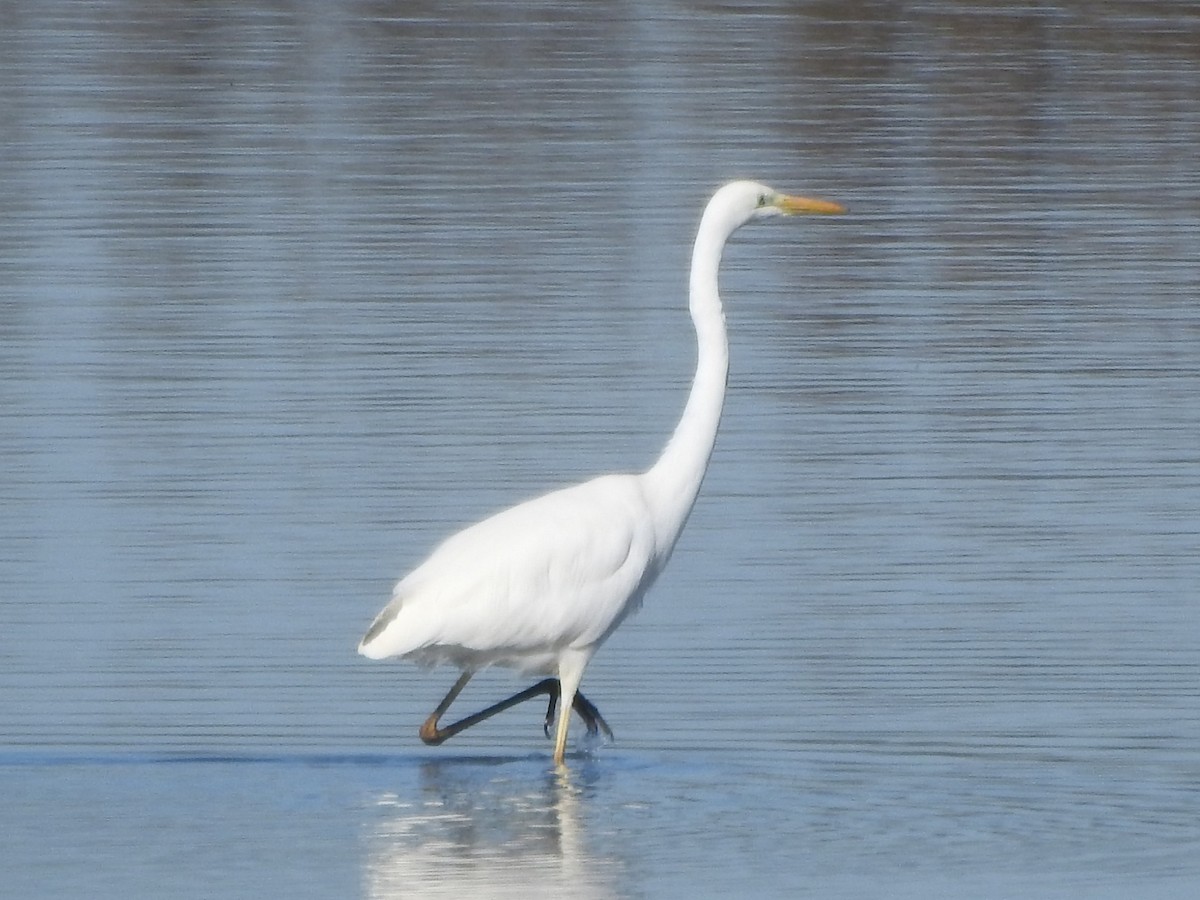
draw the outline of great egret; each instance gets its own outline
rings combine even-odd
[[[682,417],[659,459],[644,473],[606,475],[538,497],[496,514],[446,539],[423,563],[396,584],[392,598],[364,635],[357,650],[368,658],[402,657],[427,665],[454,663],[463,673],[419,731],[426,743],[436,743],[533,695],[550,694],[547,734],[556,700],[559,704],[553,760],[562,765],[572,709],[580,713],[590,732],[609,729],[597,710],[577,691],[585,668],[595,651],[641,603],[644,595],[666,564],[696,499],[714,445],[726,388],[729,346],[716,282],[724,244],[736,229],[751,220],[782,214],[843,212],[837,203],[784,195],[756,182],[740,181],[722,186],[709,201],[700,221],[692,255],[689,306],[698,341],[698,365]],[[451,726],[440,729],[437,722],[476,671],[491,664],[556,675]]]

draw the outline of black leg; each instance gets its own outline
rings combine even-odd
[[[602,731],[609,740],[614,740],[613,732],[595,705],[588,700],[582,693],[577,692],[573,704],[574,711],[579,714],[585,725],[589,736],[593,736]],[[550,738],[550,728],[554,721],[556,709],[560,695],[560,686],[557,679],[546,679],[553,682],[553,688],[546,692],[550,695],[544,727],[545,737]]]
[[[546,678],[532,686],[482,710],[443,728],[438,725],[440,718],[454,701],[470,679],[473,672],[464,672],[421,727],[419,733],[423,742],[430,745],[439,745],[456,734],[505,710],[542,694],[549,694],[550,700],[545,729],[549,737],[549,724],[553,719],[560,692],[560,684],[557,678]],[[583,719],[590,736],[602,731],[609,739],[613,739],[613,733],[595,706],[577,691],[572,707]]]

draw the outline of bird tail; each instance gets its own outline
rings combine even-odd
[[[381,659],[390,654],[381,646],[377,639],[396,618],[402,605],[399,598],[395,598],[378,615],[358,645],[358,653],[370,659]]]

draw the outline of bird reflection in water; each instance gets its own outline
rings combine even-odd
[[[451,759],[423,762],[412,799],[389,793],[377,797],[378,814],[371,827],[364,866],[364,895],[370,898],[450,897],[493,898],[552,896],[568,898],[604,898],[617,896],[618,860],[595,857],[588,852],[583,814],[586,807],[588,770],[572,772],[560,766],[555,771],[514,771],[514,760]]]

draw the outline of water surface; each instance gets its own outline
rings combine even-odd
[[[21,896],[731,896],[1193,896],[1200,878],[1200,630],[1200,414],[1200,192],[1194,164],[1200,137],[1200,14],[1187,3],[880,7],[770,3],[689,8],[664,2],[615,14],[593,4],[498,3],[448,19],[436,8],[17,3],[0,37],[0,522],[0,768],[5,798],[0,863]],[[849,216],[747,228],[728,250],[723,278],[733,357],[726,417],[701,498],[666,575],[590,666],[584,686],[617,732],[615,745],[578,748],[568,775],[551,770],[538,707],[511,712],[432,751],[414,733],[453,675],[360,660],[352,648],[397,578],[450,530],[552,485],[650,463],[679,415],[694,359],[684,300],[691,231],[710,190],[735,176],[843,201]],[[501,672],[478,678],[461,703],[485,703],[519,684]]]

